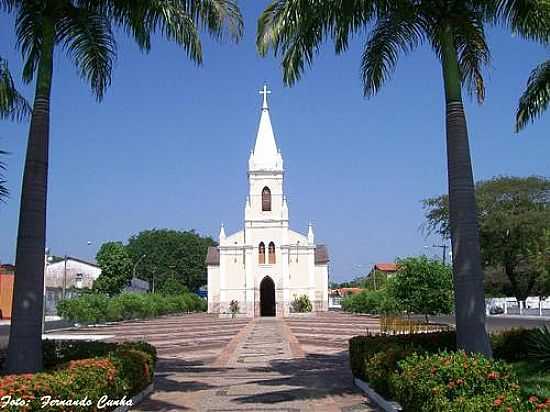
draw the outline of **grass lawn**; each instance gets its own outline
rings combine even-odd
[[[512,364],[517,375],[520,381],[521,388],[523,393],[528,396],[533,395],[537,396],[540,399],[550,399],[550,371],[542,372],[538,370],[537,365],[532,362],[526,361],[520,361]]]

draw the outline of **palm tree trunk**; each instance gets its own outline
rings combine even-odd
[[[16,262],[12,313],[7,364],[7,370],[11,373],[32,373],[42,369],[42,353],[41,346],[45,260],[46,212],[48,163],[50,98],[53,68],[53,54],[55,43],[55,34],[53,25],[45,24],[41,55],[37,72],[36,89],[28,141],[23,179],[16,256]]]
[[[479,231],[472,169],[466,120],[461,93],[461,78],[452,30],[448,28],[442,36],[442,61],[446,100],[446,120],[449,196],[449,211],[453,257],[453,276],[455,295],[455,307],[457,347],[469,352],[475,352],[490,356],[492,352],[485,326],[485,307],[483,277],[481,265]]]

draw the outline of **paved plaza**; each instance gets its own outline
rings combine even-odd
[[[138,321],[65,332],[69,334],[112,335],[110,339],[116,341],[142,339],[156,346],[159,357],[155,382],[155,392],[133,410],[140,411],[270,411],[274,412],[315,411],[373,411],[366,398],[353,386],[347,352],[348,338],[378,328],[378,320],[365,316],[329,312],[312,316],[291,318],[221,319],[214,315],[196,314],[168,317],[147,321]]]

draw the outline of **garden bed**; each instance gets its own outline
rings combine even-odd
[[[48,411],[102,411],[125,410],[143,397],[144,391],[151,390],[156,360],[156,351],[154,347],[144,342],[122,343],[55,341],[43,341],[43,360],[45,371],[36,374],[5,375],[0,377],[0,391],[3,397],[2,409],[9,411],[35,410]]]
[[[469,355],[456,351],[454,331],[415,334],[358,336],[350,339],[350,360],[352,372],[359,385],[363,382],[368,383],[368,389],[375,391],[385,400],[397,401],[405,411],[486,411],[493,410],[532,411],[546,409],[550,410],[550,373],[540,372],[533,363],[527,361],[526,343],[531,331],[520,329],[492,335],[491,340],[495,361],[476,355]],[[371,399],[383,407],[376,399],[371,392]]]

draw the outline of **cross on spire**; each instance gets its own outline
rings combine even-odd
[[[259,94],[263,95],[263,102],[262,109],[268,109],[267,96],[269,94],[271,94],[271,90],[268,90],[267,84],[265,83],[264,82],[263,90],[261,90],[260,89]]]

